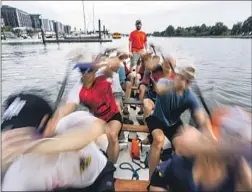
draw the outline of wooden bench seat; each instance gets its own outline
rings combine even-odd
[[[130,98],[132,99],[123,100],[123,104],[125,105],[126,104],[139,105],[143,105],[143,102],[135,99]]]
[[[149,131],[148,127],[145,125],[137,125],[127,124],[123,124],[122,131],[137,132],[143,132],[148,133]]]
[[[139,180],[130,180],[116,179],[115,186],[115,191],[117,192],[122,191],[126,192],[124,191],[136,191],[147,192],[147,188],[149,184],[149,181]]]

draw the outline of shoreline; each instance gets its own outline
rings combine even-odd
[[[166,38],[229,38],[244,39],[252,39],[252,35],[250,36],[235,36],[229,35],[231,36],[168,36],[170,37],[167,36]],[[165,37],[163,36],[151,36],[154,37]]]

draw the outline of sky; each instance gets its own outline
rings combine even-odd
[[[98,19],[101,19],[101,24],[103,25],[111,32],[129,33],[135,29],[135,20],[140,19],[143,25],[142,28],[145,32],[150,33],[157,31],[162,31],[166,29],[168,25],[187,27],[189,26],[200,25],[204,23],[207,25],[213,25],[219,21],[225,23],[230,29],[237,22],[246,20],[251,15],[252,5],[251,1],[84,1],[84,7],[86,19],[86,26],[88,30],[93,30],[93,26],[98,30]],[[82,1],[2,1],[2,5],[9,5],[20,9],[28,13],[34,14],[38,13],[42,15],[42,18],[58,21],[66,25],[72,26],[72,30],[75,26],[77,30],[84,29],[84,22]],[[94,26],[93,23],[93,6],[94,8]]]

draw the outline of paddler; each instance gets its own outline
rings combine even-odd
[[[36,130],[39,126],[44,124],[45,117],[52,113],[52,107],[46,98],[42,94],[46,92],[41,89],[38,95],[28,90],[24,93],[23,91],[9,96],[5,102],[3,117],[2,130],[2,191],[65,191],[77,190],[92,191],[114,191],[114,182],[113,175],[115,168],[112,163],[108,161],[95,142],[103,134],[105,134],[106,122],[95,117],[88,112],[82,111],[75,112],[61,119],[57,125],[55,134],[56,136],[48,138],[43,138],[37,134]]]
[[[117,72],[120,67],[121,60],[118,57],[108,58],[105,64],[101,64],[93,63],[92,59],[89,60],[89,62],[78,62],[74,67],[78,68],[82,76],[75,85],[70,91],[67,98],[65,104],[60,107],[49,123],[49,127],[45,133],[46,136],[53,134],[58,121],[65,116],[73,112],[77,108],[80,103],[89,107],[90,111],[94,116],[107,122],[107,135],[109,142],[107,153],[109,160],[116,164],[119,153],[119,145],[118,136],[122,127],[122,118],[119,110],[116,105],[115,98],[112,91],[111,83],[107,81],[107,78],[112,78],[113,72]]]
[[[210,128],[211,126],[209,119],[202,108],[198,99],[195,95],[189,88],[192,82],[195,77],[195,68],[191,65],[185,65],[177,71],[174,80],[170,80],[166,78],[160,78],[156,86],[156,91],[157,95],[154,109],[152,114],[145,119],[149,130],[151,143],[150,154],[150,166],[149,173],[150,179],[154,170],[158,164],[160,160],[160,153],[164,143],[165,136],[172,142],[176,134],[183,124],[180,118],[181,114],[185,111],[189,109],[198,124],[199,127]]]
[[[168,189],[174,191],[203,191],[201,192],[212,191],[230,192],[241,191],[252,191],[252,176],[251,165],[246,157],[250,156],[251,160],[251,115],[236,107],[228,107],[220,113],[213,112],[213,120],[216,127],[212,130],[205,129],[200,131],[193,127],[187,126],[182,130],[174,140],[174,144],[177,152],[169,159],[158,165],[151,178],[149,191],[167,191]]]
[[[172,57],[171,56],[167,56],[164,60],[162,64],[160,64],[160,57],[155,55],[156,56],[152,56],[148,53],[145,58],[145,55],[143,58],[146,71],[145,72],[143,78],[140,83],[139,90],[139,100],[144,102],[143,103],[143,108],[140,108],[140,110],[137,115],[141,115],[144,113],[145,118],[149,116],[153,109],[155,104],[156,98],[156,94],[155,90],[156,82],[161,78],[175,79],[174,78],[174,74],[171,69],[171,65],[172,65],[174,69],[176,65],[176,60]]]

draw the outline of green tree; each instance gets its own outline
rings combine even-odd
[[[250,18],[246,18],[248,19],[244,21],[242,27],[242,32],[246,34],[247,34],[251,32],[252,32],[252,16],[248,17]]]
[[[169,25],[166,29],[164,33],[164,36],[174,36],[175,34],[175,30],[173,26],[171,25]]]
[[[1,27],[1,32],[12,32],[13,30],[14,29],[10,26],[4,26],[6,27]]]
[[[217,22],[214,27],[213,25],[210,30],[210,35],[216,35],[214,36],[225,35],[228,31],[228,27],[226,26],[221,22]]]
[[[160,32],[155,31],[155,33],[154,31],[152,35],[155,36],[161,36],[160,33]]]
[[[27,35],[31,37],[34,35],[34,30],[30,29],[27,29]]]
[[[175,31],[175,35],[178,36],[182,36],[183,32],[184,34],[184,29],[181,27],[177,27],[177,29]]]
[[[237,22],[239,23],[234,24],[231,31],[231,35],[237,35],[242,33],[242,22]]]
[[[203,23],[200,27],[200,29],[201,33],[205,33],[207,30],[207,26],[204,24]]]

